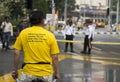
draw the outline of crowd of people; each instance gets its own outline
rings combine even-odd
[[[85,37],[84,40],[84,44],[83,51],[81,51],[81,53],[86,54],[91,54],[92,45],[91,42],[93,41],[95,28],[97,26],[90,20],[86,20],[85,24],[84,22],[84,28],[83,26],[84,30]]]
[[[75,34],[75,29],[71,20],[69,20],[66,22],[66,26],[64,28],[64,34],[65,40],[69,40],[73,41]],[[68,46],[69,42],[66,42],[65,45],[65,52],[69,51],[68,50]],[[74,43],[70,42],[71,52],[75,52],[73,50],[73,44]]]
[[[43,12],[41,11],[35,10],[37,11],[32,11],[29,18],[30,26],[28,25],[27,20],[22,20],[22,21],[17,27],[18,31],[18,35],[16,38],[16,40],[13,47],[14,47],[14,68],[12,72],[12,75],[14,79],[17,79],[18,77],[18,66],[20,62],[20,57],[21,53],[19,52],[23,51],[24,53],[24,62],[22,66],[23,71],[22,71],[21,75],[18,80],[21,82],[52,82],[53,80],[53,76],[58,79],[60,78],[58,63],[58,57],[59,49],[56,38],[55,37],[52,33],[44,29],[44,19]],[[92,45],[91,43],[93,40],[94,36],[95,24],[90,20],[86,20],[86,21],[83,26],[85,33],[84,44],[83,51],[80,52],[83,54],[91,54]],[[13,36],[13,27],[9,17],[7,16],[6,16],[0,27],[2,29],[1,33],[2,49],[2,50],[6,50],[10,49],[9,47],[10,37]],[[64,52],[68,52],[68,48],[69,44],[70,43],[70,52],[74,53],[74,49],[73,42],[70,42],[68,41],[73,41],[75,36],[75,26],[72,21],[73,20],[68,20],[65,25],[63,31],[64,29],[64,39],[66,39]]]
[[[3,21],[0,26],[0,38],[2,45],[2,51],[6,51],[10,49],[10,42],[11,36],[12,38],[14,34],[13,30],[13,26],[10,20],[10,17],[9,16],[5,16]],[[29,22],[25,19],[24,19],[20,22],[21,23],[17,25],[17,34],[18,36],[20,32],[24,29],[30,26],[28,24],[27,22]]]
[[[80,52],[83,54],[91,54],[92,45],[91,42],[92,42],[94,37],[94,33],[96,25],[92,20],[87,19],[83,25],[83,27],[82,27],[84,31],[85,36],[84,40],[83,51]],[[75,36],[75,32],[76,34],[75,30],[76,32],[74,25],[71,20],[69,20],[65,23],[67,24],[65,25],[63,30],[64,30],[63,34],[66,41],[67,40],[65,43],[65,47],[64,51],[67,52],[68,50],[68,44],[70,43],[70,46],[71,52],[74,52],[73,48],[74,50],[73,46],[73,42],[68,42],[71,41],[73,41]]]

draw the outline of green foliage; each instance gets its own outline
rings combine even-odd
[[[68,0],[68,12],[70,12],[74,10],[75,8],[75,0]]]
[[[54,0],[55,2],[56,8],[59,12],[59,16],[64,14],[65,2],[65,0]],[[67,12],[69,13],[75,9],[75,0],[67,0]]]
[[[49,7],[47,6],[49,6],[47,1],[45,0],[36,0],[34,1],[33,2],[33,9],[37,9],[43,11],[43,12],[46,16],[46,13],[50,12],[49,11]]]
[[[111,0],[111,7],[113,11],[116,11],[117,7],[116,9],[117,1],[118,0]]]
[[[65,0],[55,0],[56,9],[60,10],[62,13],[64,10],[65,4]],[[70,12],[74,10],[75,8],[75,0],[67,0],[67,11]]]
[[[0,2],[4,2],[6,0],[0,0]]]
[[[52,7],[52,0],[36,0],[34,1],[33,2],[33,9],[38,9],[43,11],[45,13],[43,14],[50,13],[51,13]],[[59,14],[63,14],[64,12],[65,4],[65,0],[54,0],[56,8],[56,10],[59,10]],[[67,5],[67,9],[68,13],[74,10],[75,8],[75,0],[68,0]]]
[[[4,3],[5,5],[4,4],[5,9],[8,9],[8,15],[10,15],[11,19],[17,21],[15,20],[22,19],[25,15],[23,9],[27,9],[26,8],[25,4],[26,6],[26,0],[20,0],[20,2],[15,2],[15,0],[6,0],[8,1],[4,0],[0,0],[0,2]],[[46,14],[47,13],[51,13],[52,11],[51,12],[52,8],[52,2],[51,1],[53,0],[33,0],[33,4],[32,2],[33,6],[33,9],[38,9],[43,11],[44,13],[45,16]],[[56,8],[56,10],[60,11],[59,12],[59,15],[63,15],[65,6],[65,0],[54,0]],[[68,1],[67,4],[68,4],[67,7],[68,13],[74,10],[75,8],[75,0],[66,0]],[[30,10],[27,10],[26,13],[28,12],[29,13],[28,11]]]
[[[5,5],[8,6],[8,10],[10,13],[11,18],[14,19],[18,19],[19,15],[20,17],[24,16],[23,12],[22,8],[23,10],[23,3],[19,2],[10,1],[10,2]]]

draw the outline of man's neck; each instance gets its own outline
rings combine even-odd
[[[38,24],[40,25],[32,25],[34,26],[43,27],[45,25],[42,24]]]

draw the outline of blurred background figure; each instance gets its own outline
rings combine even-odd
[[[112,24],[111,29],[112,32],[116,32],[117,27],[115,26],[117,25]]]
[[[24,29],[28,27],[29,26],[26,19],[21,20],[23,21],[18,25],[18,34]]]
[[[7,15],[4,19],[4,20],[1,25],[2,33],[2,50],[5,50],[10,49],[9,46],[10,36],[13,36],[13,29],[12,25],[10,21],[10,19]]]
[[[91,54],[92,44],[91,43],[93,40],[94,36],[95,26],[91,20],[86,20],[86,23],[84,25],[85,31],[84,44],[83,51],[80,53],[87,54]]]
[[[75,27],[74,29],[73,24],[71,20],[69,20],[69,22],[68,20],[64,29],[65,37],[66,40],[73,40],[73,39],[75,35]],[[70,42],[66,42],[65,45],[65,50],[63,51],[67,52],[68,48],[68,43]],[[71,42],[70,44],[71,52],[75,52],[73,50],[73,43]]]

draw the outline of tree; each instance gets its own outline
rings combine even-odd
[[[116,16],[117,12],[117,4],[118,0],[111,0],[111,11],[115,12],[112,16],[112,22],[115,23],[116,22],[117,14]],[[119,3],[119,7],[120,9],[120,5]]]
[[[33,9],[37,9],[43,11],[43,12],[45,16],[47,12],[48,14],[49,10],[49,6],[47,1],[45,0],[36,0],[34,1],[33,2]]]
[[[20,17],[24,17],[24,13],[23,9],[26,9],[25,5],[26,1],[27,0],[20,0],[20,2],[15,2],[15,0],[10,0],[8,1],[4,0],[0,0],[0,1],[5,3],[6,4],[5,7],[8,8],[8,12],[9,12],[12,19],[16,19],[16,20]],[[51,3],[52,0],[32,0],[32,9],[38,9],[43,11],[44,15],[46,15],[46,13],[51,13],[52,7],[52,1]],[[55,1],[56,9],[57,10],[59,11],[59,15],[63,15],[64,11],[65,0],[54,0]],[[67,5],[68,13],[69,13],[75,9],[75,0],[68,0],[68,7]]]
[[[8,6],[8,11],[10,12],[10,16],[12,19],[16,19],[17,20],[19,16],[22,17],[24,16],[24,12],[23,11],[24,5],[22,1],[19,2],[11,1],[7,3],[6,4],[7,8]]]
[[[116,11],[117,0],[111,0],[111,5],[112,11]]]
[[[34,2],[32,4],[32,8],[35,9],[42,10],[45,16],[46,14],[47,13],[51,13],[52,7],[52,0],[37,0],[33,1],[35,0],[31,1]],[[56,8],[56,10],[59,10],[59,14],[62,15],[63,15],[64,11],[64,6],[65,8],[64,4],[65,6],[65,0],[54,0]],[[67,5],[68,9],[68,13],[69,13],[75,9],[75,0],[68,0],[68,7]]]
[[[61,9],[61,11],[64,11],[65,4],[65,0],[55,0],[56,9],[59,9],[57,10]],[[68,12],[70,12],[74,10],[75,8],[75,0],[67,0],[67,6],[68,4],[67,8]]]
[[[59,15],[62,15],[63,17],[65,5],[65,0],[53,0],[55,1],[56,9],[57,10],[59,11]],[[67,11],[68,13],[72,12],[75,8],[75,0],[67,0]]]

